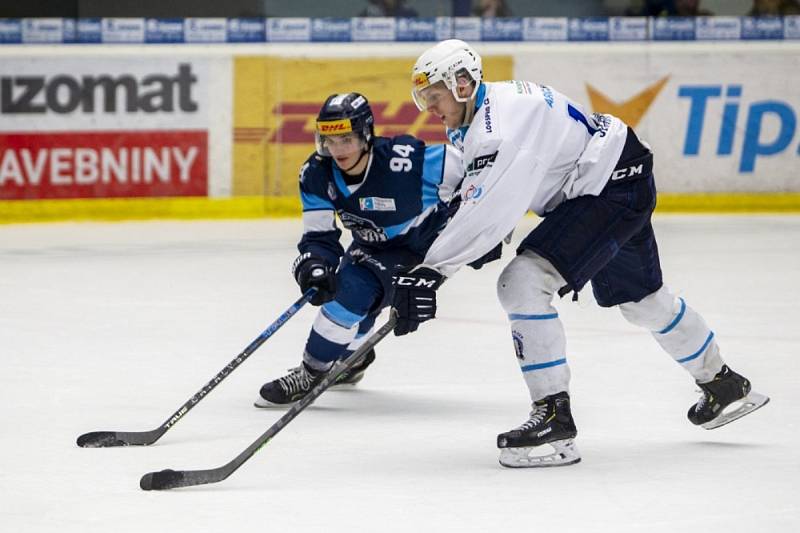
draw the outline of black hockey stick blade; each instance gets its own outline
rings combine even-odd
[[[182,486],[181,483],[184,478],[184,473],[168,469],[157,472],[153,472],[146,474],[141,478],[140,483],[141,489],[146,491],[153,490],[163,490],[175,488]]]
[[[269,441],[326,390],[335,383],[341,374],[355,365],[381,340],[393,330],[397,320],[396,310],[391,309],[389,320],[380,328],[360,347],[346,359],[337,361],[325,377],[303,398],[291,406],[285,414],[235,458],[228,463],[220,467],[206,470],[178,471],[169,469],[145,474],[140,481],[140,487],[144,490],[162,490],[220,482],[227,478],[259,450],[265,446]]]
[[[87,433],[78,437],[77,446],[87,448],[149,445],[154,443],[231,373],[249,357],[259,347],[304,306],[316,294],[316,289],[312,288],[307,291],[238,355],[231,361],[213,378],[185,403],[159,427],[150,431],[134,432],[123,432],[101,431]]]
[[[87,448],[112,447],[139,445],[148,445],[154,443],[165,432],[160,428],[156,430],[141,432],[120,432],[104,431],[90,432],[77,437],[77,446]]]

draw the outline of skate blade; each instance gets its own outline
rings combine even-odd
[[[357,387],[358,383],[338,383],[330,386],[328,390],[334,391],[338,390],[339,391],[343,391],[352,390]]]
[[[287,409],[291,407],[295,402],[284,404],[279,404],[270,402],[260,397],[252,404],[257,408],[262,409]]]
[[[750,392],[747,396],[727,407],[736,406],[731,411],[725,411],[714,419],[706,423],[701,425],[704,429],[711,430],[728,424],[762,407],[768,403],[770,399],[766,396],[756,392]]]
[[[548,449],[544,446],[507,448],[500,448],[500,454],[499,461],[501,465],[512,468],[537,468],[546,467],[565,466],[577,463],[581,461],[581,457],[579,452],[574,443],[574,439],[565,439],[567,440],[555,441],[547,444],[553,448],[553,453],[542,455],[531,455],[532,452],[541,452]]]

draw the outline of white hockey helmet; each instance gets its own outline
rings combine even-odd
[[[420,93],[426,88],[440,81],[451,91],[458,102],[467,102],[474,97],[482,79],[482,63],[481,58],[474,49],[465,42],[457,39],[448,39],[440,42],[427,50],[419,57],[412,70],[412,96],[420,112],[426,109],[425,102]],[[465,72],[475,83],[472,94],[464,99],[457,94],[457,76],[462,76]]]

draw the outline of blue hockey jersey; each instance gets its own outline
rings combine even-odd
[[[332,159],[312,154],[300,170],[300,192],[303,209],[304,233],[298,245],[299,252],[319,255],[332,265],[337,265],[344,251],[340,243],[341,232],[335,221],[334,212],[345,228],[351,231],[355,244],[378,250],[396,246],[406,247],[422,255],[444,226],[448,215],[446,205],[463,177],[460,153],[451,147],[444,145],[426,146],[424,142],[408,135],[393,138],[375,137],[363,180],[358,184],[348,186],[341,172]]]

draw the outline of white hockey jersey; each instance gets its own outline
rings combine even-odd
[[[462,151],[465,176],[461,189],[461,207],[430,248],[423,263],[450,278],[461,266],[483,256],[510,233],[528,210],[543,216],[565,200],[584,195],[598,195],[604,188],[623,150],[628,126],[612,115],[588,114],[577,104],[551,88],[524,81],[482,83],[476,96],[476,111],[469,126],[447,132],[452,143]]]

